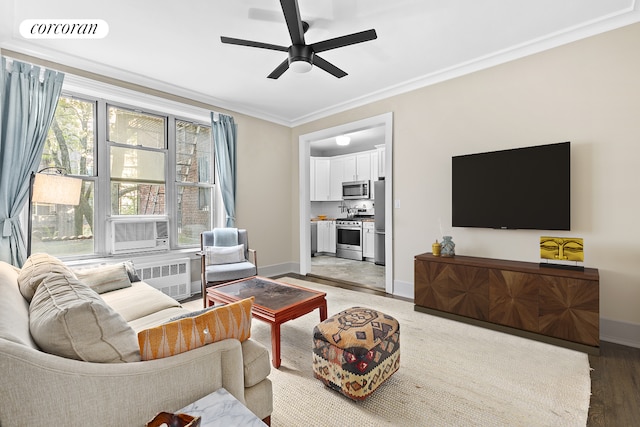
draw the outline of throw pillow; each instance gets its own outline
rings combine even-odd
[[[233,338],[244,341],[250,337],[251,325],[251,309],[255,298],[251,297],[234,303],[224,305],[195,316],[176,320],[138,333],[138,342],[142,361],[168,357],[194,349],[208,344],[226,339]]]
[[[31,335],[36,343],[43,351],[63,357],[91,362],[110,363],[139,361],[140,357],[135,333],[120,314],[116,312],[102,300],[98,294],[73,276],[49,275],[39,286],[32,300],[29,311],[29,323]]]
[[[59,259],[44,253],[37,253],[31,255],[25,262],[18,276],[18,283],[21,293],[25,299],[30,303],[37,289],[44,279],[51,274],[55,274],[72,277],[73,275],[72,271],[64,264]]]
[[[223,305],[226,305],[223,303],[217,303],[214,305],[206,308],[175,316],[169,319],[169,322],[186,318],[198,316],[207,312]]]
[[[207,265],[215,265],[245,262],[244,245],[240,244],[241,245],[229,246],[211,246],[205,247],[205,252],[207,261]]]
[[[131,287],[131,280],[124,263],[102,265],[97,267],[82,269],[73,269],[75,276],[99,294],[128,287]]]
[[[133,261],[129,260],[123,263],[129,277],[130,282],[136,282],[141,281],[141,279],[138,275],[134,266]]]

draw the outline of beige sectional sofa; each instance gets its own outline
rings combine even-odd
[[[42,340],[43,331],[29,331],[40,326],[34,318],[37,314],[18,284],[20,270],[0,261],[0,425],[131,426],[142,426],[160,411],[175,411],[223,386],[259,418],[268,420],[272,411],[272,387],[269,379],[270,367],[268,349],[251,339],[241,342],[236,339],[226,339],[172,356],[153,360],[140,361],[139,351],[129,352],[121,363],[98,362],[79,360],[92,351],[100,357],[111,353],[110,343],[101,342],[103,349],[71,349],[81,355],[67,357],[51,354],[37,345],[34,336]],[[124,320],[134,335],[141,330],[162,324],[178,315],[189,313],[179,303],[144,282],[133,282],[130,286],[101,293],[98,298],[117,314],[118,322]],[[41,304],[43,290],[37,290],[31,304]],[[74,285],[73,289],[81,288],[76,277],[67,277],[66,281]],[[58,273],[53,268],[49,280]],[[79,332],[91,331],[88,326]],[[95,299],[97,294],[88,296]]]

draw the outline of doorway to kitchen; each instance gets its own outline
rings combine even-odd
[[[393,294],[392,199],[392,112],[299,136],[300,228],[300,273],[358,284],[383,290],[387,293]],[[345,173],[337,178],[332,173],[326,196],[311,194],[317,189],[323,189],[321,185],[312,184],[316,167],[331,168],[329,163]],[[336,147],[337,136],[350,136],[352,145],[347,149]],[[360,230],[361,239],[358,245],[353,243],[354,227]],[[351,175],[354,163],[358,165],[358,171],[366,170],[365,175]],[[354,197],[352,192],[356,186],[362,186],[357,190],[368,192]],[[368,146],[362,141],[373,139],[372,135],[377,135],[377,139]],[[337,251],[338,240],[342,240],[342,251]],[[374,184],[379,193],[376,199],[374,192]],[[346,230],[340,239],[339,229]]]

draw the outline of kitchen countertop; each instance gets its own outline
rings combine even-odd
[[[335,218],[328,218],[330,217],[323,219],[315,218],[311,218],[310,220],[311,222],[328,221],[334,221],[338,220]],[[374,218],[359,218],[358,220],[362,221],[363,222],[373,222],[375,221]]]

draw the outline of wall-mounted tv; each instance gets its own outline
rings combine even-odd
[[[570,142],[561,143],[457,156],[452,157],[452,226],[457,227],[471,227],[509,229],[570,230]]]

